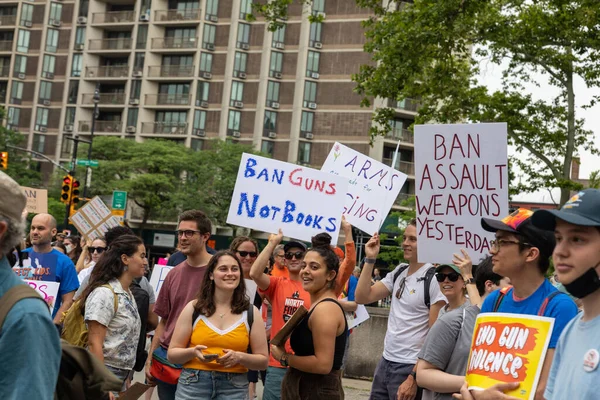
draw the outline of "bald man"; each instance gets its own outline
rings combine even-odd
[[[33,246],[25,250],[29,255],[29,261],[24,268],[30,267],[25,273],[24,278],[45,281],[51,281],[60,283],[58,294],[52,315],[55,324],[58,325],[63,314],[73,304],[73,297],[79,286],[79,283],[75,267],[69,257],[51,247],[52,238],[57,234],[57,224],[56,220],[52,215],[43,213],[35,216],[32,221],[30,231],[30,239]]]

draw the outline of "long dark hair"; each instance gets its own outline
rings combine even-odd
[[[107,250],[98,261],[91,274],[88,286],[84,291],[81,297],[84,304],[82,308],[83,313],[85,309],[85,302],[92,291],[101,286],[107,284],[110,280],[119,278],[125,271],[125,266],[122,261],[121,256],[124,254],[131,258],[138,250],[139,246],[143,244],[142,238],[132,235],[123,235],[114,240],[110,245]]]
[[[328,233],[320,233],[311,238],[311,247],[308,251],[313,251],[318,253],[324,260],[328,271],[335,271],[337,277],[339,270],[340,263],[338,257],[333,250],[331,246],[331,242],[332,238]],[[335,284],[335,278],[330,283],[330,287],[333,287]]]
[[[237,264],[240,270],[240,284],[235,288],[231,302],[231,309],[233,314],[240,314],[249,309],[249,299],[246,294],[246,290],[241,263],[235,254],[229,250],[222,250],[213,255],[208,264],[205,277],[199,291],[194,309],[201,314],[207,317],[212,316],[216,310],[216,306],[214,301],[215,287],[214,280],[210,279],[210,274],[214,272],[220,259],[224,256],[229,256],[233,258]]]

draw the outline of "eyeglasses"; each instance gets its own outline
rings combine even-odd
[[[177,230],[176,233],[178,237],[184,236],[187,238],[191,238],[196,233],[201,233],[200,231],[196,230]]]
[[[500,248],[505,246],[509,244],[513,244],[522,245],[530,247],[532,246],[531,244],[524,242],[507,240],[503,239],[496,239],[498,240],[494,240],[490,241],[490,249],[493,251],[498,251]]]
[[[302,260],[304,256],[304,252],[303,251],[299,251],[294,253],[289,252],[285,253],[285,258],[288,260],[290,260],[295,257],[295,259],[300,260]]]
[[[88,250],[90,254],[96,252],[99,254],[102,254],[106,249],[106,247],[88,247]]]
[[[406,277],[403,277],[401,281],[398,289],[396,293],[396,298],[399,300],[401,297],[405,289],[406,283]]]
[[[440,283],[444,282],[446,278],[448,278],[450,282],[455,282],[462,276],[456,272],[451,272],[447,274],[441,273],[436,273],[436,278],[439,283]]]
[[[243,258],[249,256],[252,258],[253,258],[257,257],[258,253],[256,252],[241,251],[237,251],[238,254]]]
[[[275,257],[285,258],[284,257],[286,256],[282,253],[280,254],[275,255]]]

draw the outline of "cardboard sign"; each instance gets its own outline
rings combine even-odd
[[[349,183],[344,208],[344,214],[349,223],[370,235],[379,231],[407,178],[406,174],[400,172],[382,163],[341,144],[336,142],[333,147],[323,165],[321,171],[347,178]]]
[[[87,240],[92,240],[103,237],[105,232],[112,227],[119,226],[119,220],[114,216],[113,216],[111,211],[101,199],[97,196],[82,207],[74,214],[70,217],[70,221]]]
[[[337,242],[347,187],[347,179],[302,166],[244,153],[241,162],[226,223],[272,233],[277,233],[280,228],[286,236],[306,241],[318,233],[327,232],[332,236],[332,244]]]
[[[155,293],[155,298],[158,298],[159,293],[163,283],[166,277],[170,270],[174,268],[174,266],[160,265],[156,264],[153,269],[149,282],[153,289]]]
[[[42,298],[46,301],[50,311],[54,310],[56,299],[58,295],[60,283],[56,282],[42,281],[23,279],[27,284],[38,292]]]
[[[478,315],[474,331],[466,374],[466,380],[470,390],[482,390],[499,383],[520,382],[520,387],[505,394],[518,398],[533,400],[544,362],[554,323],[554,318],[526,315],[502,313],[484,313]]]
[[[21,187],[27,199],[26,209],[28,213],[32,213],[36,214],[48,212],[48,204],[47,189],[38,189],[27,187]]]
[[[505,123],[488,124],[440,125],[415,125],[415,162],[418,247],[418,262],[447,263],[452,262],[452,254],[463,248],[468,251],[472,260],[478,260],[489,253],[489,242],[495,236],[481,228],[481,217],[501,219],[508,214],[507,127]]]

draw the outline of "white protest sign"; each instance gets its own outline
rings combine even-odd
[[[57,296],[59,291],[60,283],[56,282],[45,281],[39,280],[34,280],[24,279],[25,282],[31,287],[36,290],[41,297],[45,300],[49,307],[50,311],[54,309]]]
[[[465,248],[474,262],[489,253],[489,241],[493,239],[493,234],[483,230],[481,226],[481,217],[500,219],[508,214],[507,123],[483,123],[485,124],[415,125],[415,160],[418,254],[418,262],[447,263],[452,262],[452,254],[459,252],[459,248]]]
[[[94,240],[95,238],[102,237],[107,230],[111,228],[119,225],[119,220],[114,216],[113,216],[111,211],[101,199],[100,197],[96,196],[89,202],[82,207],[74,214],[70,218],[71,223],[76,227],[79,232],[89,240]]]
[[[153,289],[155,293],[155,298],[158,298],[159,293],[161,289],[163,283],[166,277],[170,270],[174,268],[174,266],[170,266],[162,265],[155,264],[149,282]]]
[[[323,165],[321,171],[347,178],[349,183],[345,201],[344,214],[348,222],[370,235],[379,231],[407,178],[406,174],[400,172],[382,163],[341,144],[336,142],[333,147]]]
[[[311,237],[322,232],[328,232],[332,237],[332,244],[337,242],[348,183],[347,179],[302,166],[244,153],[242,158],[226,223],[276,234],[280,228],[285,235],[299,240],[310,241]]]

